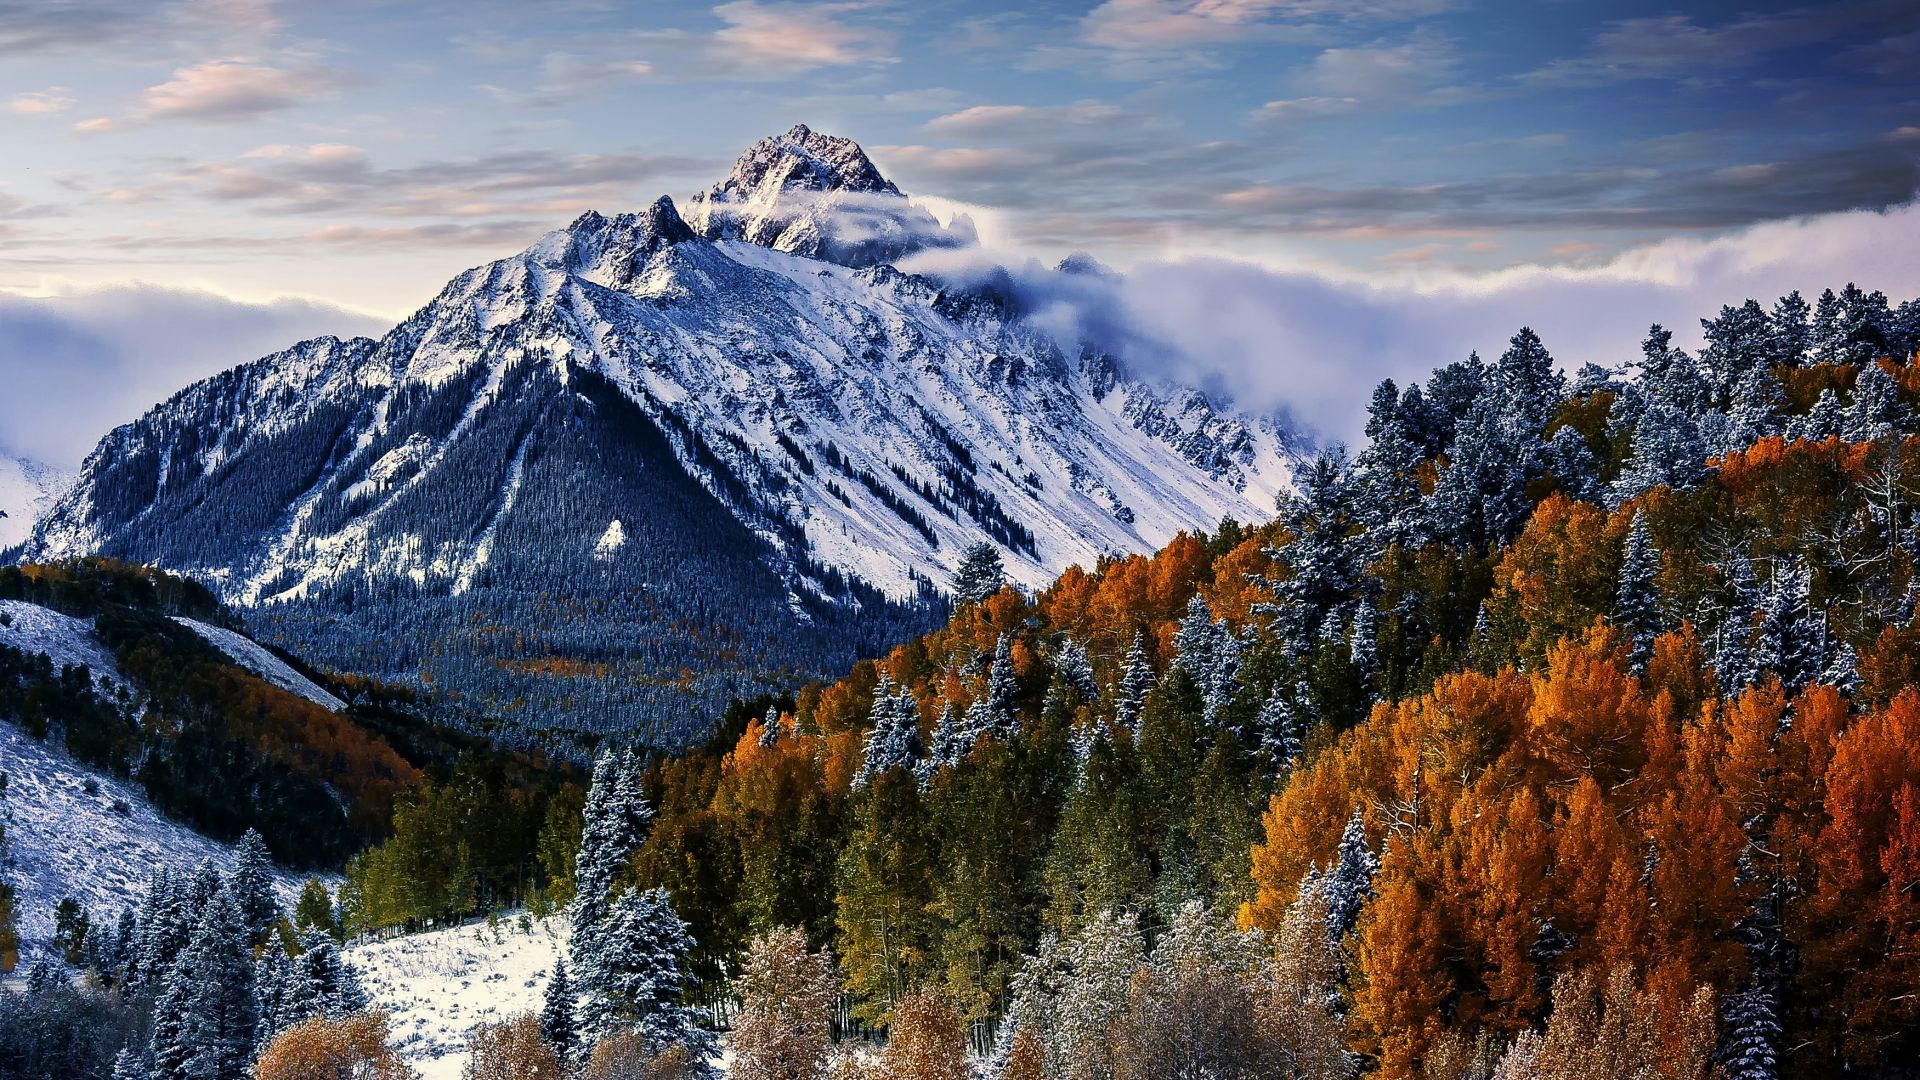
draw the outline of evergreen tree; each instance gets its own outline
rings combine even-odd
[[[759,741],[760,748],[772,748],[778,744],[782,736],[782,725],[778,706],[770,706],[763,722],[763,728]]]
[[[896,693],[890,677],[883,671],[874,691],[869,717],[871,725],[864,739],[861,767],[854,777],[855,789],[867,787],[879,776],[894,769],[913,769],[919,756],[919,736],[917,703],[909,691],[902,689]]]
[[[955,576],[954,592],[957,605],[977,603],[999,592],[1005,583],[1004,569],[998,548],[985,540],[967,548],[963,554],[962,562]]]
[[[239,841],[234,870],[226,883],[239,906],[248,928],[251,942],[256,945],[264,941],[271,928],[282,916],[273,890],[274,876],[272,860],[264,841],[256,829],[249,828]]]
[[[1612,487],[1616,503],[1626,502],[1662,485],[1685,491],[1690,489],[1706,475],[1707,449],[1695,418],[1663,398],[1648,403],[1633,431],[1632,455]]]
[[[1418,387],[1408,389],[1415,396],[1411,401],[1396,398],[1393,380],[1383,380],[1375,392],[1366,431],[1369,442],[1366,450],[1356,459],[1355,480],[1359,493],[1357,515],[1364,530],[1366,557],[1373,561],[1394,545],[1410,549],[1423,545],[1429,532],[1419,471],[1425,460],[1425,443],[1417,429]]]
[[[1122,664],[1114,695],[1117,722],[1137,736],[1140,720],[1147,696],[1157,681],[1146,655],[1143,634],[1137,631]]]
[[[694,1074],[703,1078],[717,1075],[707,1063],[715,1049],[713,1035],[699,1025],[695,1011],[680,1003],[690,981],[685,962],[696,944],[662,888],[624,892],[611,906],[599,933],[597,952],[574,965],[583,999],[578,1028],[585,1043],[593,1044],[618,1031],[639,1035],[652,1054],[678,1044],[692,1052]]]
[[[1809,323],[1810,307],[1796,289],[1778,300],[1773,308],[1770,319],[1770,358],[1772,363],[1790,367],[1799,367],[1806,364],[1812,341],[1812,332]]]
[[[293,925],[296,932],[312,928],[323,929],[340,941],[343,936],[342,927],[335,913],[333,901],[325,885],[316,878],[309,878],[303,886],[296,903]]]
[[[1319,454],[1300,479],[1298,493],[1282,497],[1281,521],[1291,539],[1284,548],[1269,549],[1268,555],[1291,571],[1284,577],[1258,580],[1274,594],[1274,602],[1256,605],[1255,612],[1272,618],[1272,630],[1290,656],[1299,656],[1311,648],[1329,612],[1347,601],[1359,584],[1361,570],[1349,470],[1342,450]]]
[[[1366,599],[1357,603],[1348,638],[1350,658],[1359,677],[1368,704],[1375,698],[1375,683],[1378,671],[1377,617],[1372,603]]]
[[[1002,633],[997,640],[994,658],[989,668],[986,692],[978,701],[984,701],[986,730],[998,738],[1011,739],[1017,736],[1019,731],[1019,716],[1015,707],[1016,685],[1011,655],[1011,635]]]
[[[583,955],[596,949],[599,925],[611,900],[610,893],[645,840],[646,825],[652,813],[639,789],[634,760],[627,754],[606,749],[596,761],[583,812],[581,839],[574,867],[575,897],[571,906],[572,930],[570,949],[578,969]]]
[[[1757,684],[1765,669],[1765,659],[1754,645],[1755,622],[1762,608],[1762,599],[1751,561],[1744,555],[1736,555],[1725,570],[1730,590],[1729,602],[1717,632],[1713,665],[1724,692],[1733,694]]]
[[[1749,370],[1734,389],[1728,416],[1725,436],[1717,446],[1709,446],[1710,450],[1722,454],[1743,450],[1760,439],[1782,433],[1782,418],[1786,408],[1785,394],[1778,380],[1767,367],[1758,366]]]
[[[976,738],[970,727],[962,724],[950,702],[945,702],[935,724],[928,756],[921,762],[918,771],[924,788],[939,770],[953,767],[961,762],[972,749]]]
[[[1615,616],[1617,624],[1628,633],[1632,642],[1631,665],[1635,674],[1642,674],[1651,655],[1653,641],[1661,629],[1660,595],[1656,578],[1660,568],[1660,552],[1654,547],[1644,512],[1636,509],[1627,538],[1616,599]]]
[[[1766,364],[1776,347],[1775,329],[1772,321],[1757,301],[1750,299],[1737,308],[1723,306],[1718,318],[1700,321],[1708,343],[1700,358],[1712,382],[1717,399],[1723,401],[1751,370]]]
[[[1555,431],[1545,447],[1546,469],[1556,480],[1561,491],[1572,498],[1596,504],[1604,503],[1606,490],[1601,478],[1598,465],[1585,437],[1571,426],[1562,426]]]
[[[1074,639],[1068,638],[1063,640],[1056,652],[1054,664],[1056,674],[1087,703],[1097,702],[1100,696],[1099,689],[1090,660],[1084,646]]]
[[[256,1050],[262,1048],[277,1035],[295,1022],[289,998],[291,966],[290,958],[276,939],[263,946],[255,960],[254,983],[257,1021],[256,1028]]]
[[[1327,878],[1327,932],[1330,941],[1338,944],[1355,928],[1364,905],[1374,897],[1373,880],[1379,868],[1378,859],[1368,846],[1364,833],[1364,809],[1356,808],[1345,827],[1334,866]]]
[[[1202,695],[1204,721],[1212,726],[1237,692],[1241,650],[1240,640],[1225,623],[1216,621],[1204,598],[1197,594],[1189,601],[1187,613],[1175,635],[1176,664],[1191,676]]]
[[[541,1016],[541,1035],[556,1051],[564,1061],[573,1058],[578,1039],[575,1021],[575,991],[569,979],[564,957],[558,957],[551,977],[544,992]]]
[[[1777,1047],[1782,1034],[1774,994],[1768,989],[1756,986],[1728,995],[1723,1011],[1723,1037],[1719,1055],[1721,1068],[1718,1074],[1729,1080],[1779,1080]]]
[[[111,1080],[149,1080],[149,1073],[132,1047],[128,1046],[121,1049],[114,1060]]]
[[[1843,346],[1841,325],[1842,315],[1840,300],[1830,288],[1822,292],[1815,306],[1809,334],[1811,357],[1815,363],[1828,364],[1842,363],[1845,350]]]
[[[233,897],[222,888],[210,899],[188,945],[169,969],[155,1008],[152,1047],[154,1080],[242,1080],[253,1058],[257,1016],[253,981],[254,967],[245,919]]]
[[[1832,388],[1823,389],[1808,413],[1795,419],[1789,426],[1789,433],[1792,438],[1801,440],[1818,441],[1840,434],[1847,423],[1847,416]]]
[[[1851,442],[1871,441],[1884,438],[1900,429],[1906,418],[1904,408],[1899,399],[1897,385],[1891,375],[1877,362],[1869,362],[1862,367],[1857,377],[1841,431],[1842,437]]]
[[[1277,770],[1286,770],[1302,751],[1304,734],[1298,717],[1287,694],[1277,685],[1263,704],[1258,719],[1260,746],[1265,750]]]
[[[364,1009],[369,1002],[353,969],[346,964],[337,945],[330,936],[318,930],[307,930],[300,939],[301,951],[289,964],[289,998],[302,1004],[299,1019],[318,1014],[336,1019]]]

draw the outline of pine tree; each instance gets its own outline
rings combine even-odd
[[[1302,655],[1311,648],[1328,614],[1349,599],[1360,581],[1360,546],[1355,540],[1356,527],[1350,471],[1342,450],[1321,453],[1299,479],[1299,492],[1282,497],[1281,521],[1291,539],[1283,548],[1269,548],[1267,555],[1290,570],[1286,577],[1261,577],[1255,580],[1273,593],[1275,600],[1255,605],[1255,613],[1270,617],[1272,630],[1290,656]]]
[[[541,1017],[541,1035],[556,1051],[563,1060],[571,1060],[577,1047],[578,1037],[575,1021],[575,990],[569,979],[564,957],[558,957],[544,993]]]
[[[1277,685],[1262,706],[1258,719],[1260,744],[1277,770],[1286,770],[1302,751],[1304,734],[1298,717],[1287,694]]]
[[[1817,300],[1809,333],[1811,359],[1818,364],[1841,363],[1844,352],[1841,324],[1842,314],[1840,301],[1831,289],[1826,289]]]
[[[782,727],[779,708],[771,705],[763,721],[763,729],[758,742],[760,747],[764,749],[777,746],[782,736]]]
[[[1556,480],[1561,491],[1571,498],[1596,504],[1604,502],[1606,490],[1600,475],[1599,466],[1585,437],[1571,426],[1562,426],[1555,431],[1546,446],[1546,469]]]
[[[257,1023],[256,1028],[256,1048],[262,1048],[281,1032],[295,1023],[293,1003],[290,999],[291,959],[276,939],[268,943],[256,956],[254,979]]]
[[[1770,319],[1770,358],[1772,363],[1792,367],[1805,366],[1812,339],[1811,328],[1809,324],[1810,307],[1796,289],[1778,300],[1773,308]]]
[[[1011,655],[1011,635],[1002,633],[997,640],[994,658],[989,668],[986,692],[983,697],[987,730],[997,738],[1010,739],[1018,736],[1020,726],[1019,717],[1015,707],[1016,685]]]
[[[149,1073],[140,1060],[139,1056],[131,1046],[122,1048],[115,1057],[111,1076],[111,1080],[149,1080]]]
[[[270,853],[257,830],[249,828],[239,841],[234,869],[228,880],[227,886],[239,905],[253,944],[257,945],[265,940],[270,929],[282,915],[273,891],[274,875]]]
[[[1345,827],[1334,866],[1327,876],[1327,931],[1330,942],[1339,943],[1353,930],[1366,903],[1374,897],[1373,880],[1379,868],[1379,861],[1368,846],[1364,830],[1364,811],[1357,806]]]
[[[1203,718],[1207,724],[1212,725],[1237,692],[1241,647],[1239,639],[1225,623],[1216,621],[1204,598],[1197,594],[1190,599],[1186,615],[1175,634],[1176,664],[1190,675],[1202,694]]]
[[[1768,368],[1761,366],[1749,370],[1734,388],[1724,435],[1719,445],[1709,447],[1714,453],[1725,454],[1743,450],[1760,439],[1781,433],[1786,404],[1785,393],[1778,380]]]
[[[1903,406],[1899,399],[1897,385],[1891,375],[1876,361],[1864,365],[1857,377],[1841,432],[1843,438],[1854,443],[1884,438],[1898,430],[1906,419]]]
[[[1730,598],[1716,635],[1716,646],[1713,665],[1724,692],[1733,694],[1757,684],[1765,669],[1765,657],[1754,647],[1755,623],[1761,611],[1762,599],[1751,561],[1744,555],[1736,555],[1725,570],[1730,588]]]
[[[1661,629],[1660,595],[1656,578],[1660,568],[1661,554],[1654,546],[1644,512],[1636,509],[1626,543],[1616,600],[1615,613],[1617,624],[1629,634],[1632,642],[1631,665],[1636,674],[1644,673],[1654,640]]]
[[[923,787],[927,785],[938,771],[958,765],[972,750],[976,737],[968,726],[962,724],[950,702],[945,702],[935,724],[928,756],[921,762],[918,771]]]
[[[1796,440],[1818,441],[1840,434],[1847,421],[1847,416],[1832,388],[1823,389],[1808,413],[1795,419],[1789,426],[1789,435]]]
[[[913,769],[919,757],[919,736],[917,703],[910,692],[904,689],[896,691],[890,678],[884,670],[874,692],[869,716],[870,726],[863,743],[862,764],[853,781],[855,789],[867,787],[879,776],[893,769]]]
[[[1362,600],[1357,605],[1348,636],[1349,656],[1360,679],[1367,701],[1371,702],[1375,696],[1375,682],[1378,671],[1377,618],[1372,601]]]
[[[1719,1074],[1729,1080],[1779,1080],[1777,1047],[1782,1034],[1773,993],[1768,989],[1756,986],[1728,995],[1723,1010],[1723,1037],[1719,1055],[1721,1066]]]
[[[1420,403],[1417,386],[1409,389],[1410,399],[1396,397],[1393,380],[1383,380],[1375,392],[1366,430],[1368,445],[1355,462],[1355,482],[1361,494],[1356,512],[1365,531],[1365,545],[1368,561],[1376,560],[1394,545],[1409,549],[1423,545],[1429,532],[1419,472],[1426,459],[1424,440],[1418,431]]]
[[[963,606],[980,602],[1000,591],[1005,583],[1004,569],[998,548],[985,540],[967,548],[963,554],[962,562],[955,575],[954,592],[956,603]]]
[[[698,1077],[716,1076],[706,1063],[715,1051],[713,1035],[699,1025],[695,1011],[680,1003],[690,981],[685,964],[696,943],[662,888],[624,892],[611,906],[599,931],[597,952],[574,965],[584,1003],[579,1013],[579,1030],[584,1042],[593,1044],[616,1032],[631,1032],[641,1037],[653,1054],[679,1043],[692,1051]]]
[[[210,900],[189,944],[169,969],[155,1010],[152,1043],[154,1080],[241,1080],[254,1057],[257,1016],[253,980],[254,969],[247,928],[237,902],[222,888]]]
[[[289,964],[291,996],[304,1003],[305,1012],[298,1019],[318,1013],[336,1019],[364,1009],[368,1001],[355,973],[345,962],[337,945],[330,936],[318,930],[308,930],[300,939],[301,953]]]
[[[639,787],[637,764],[630,754],[606,750],[597,758],[583,813],[580,848],[576,856],[574,876],[576,893],[571,909],[572,935],[570,946],[577,968],[582,953],[593,951],[599,923],[611,899],[609,894],[644,841],[651,812]]]
[[[1063,640],[1056,652],[1054,663],[1055,672],[1067,686],[1075,691],[1083,702],[1091,703],[1099,701],[1100,694],[1090,659],[1084,646],[1074,639],[1068,638]]]
[[[1613,486],[1613,494],[1617,504],[1636,498],[1658,486],[1664,485],[1679,490],[1689,490],[1706,475],[1707,449],[1697,421],[1693,416],[1663,398],[1652,401],[1642,413],[1633,431],[1632,454]]]
[[[1137,632],[1123,661],[1114,696],[1116,707],[1116,721],[1138,737],[1140,720],[1147,696],[1157,681],[1146,656],[1143,633]]]

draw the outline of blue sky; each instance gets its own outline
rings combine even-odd
[[[1513,272],[1613,274],[1675,244],[1705,244],[1778,221],[1903,207],[1920,185],[1920,7],[1908,2],[1789,4],[1495,3],[1466,0],[1150,0],[1002,5],[869,0],[835,3],[384,2],[380,0],[0,0],[0,292],[35,298],[131,284],[202,290],[243,305],[293,297],[389,319],[413,309],[459,269],[512,252],[586,209],[636,209],[661,192],[682,196],[718,178],[748,142],[799,122],[859,140],[901,188],[969,208],[996,250],[1049,261],[1081,248],[1121,267],[1215,258],[1380,289],[1415,284],[1482,291]],[[1919,241],[1906,214],[1879,232]]]

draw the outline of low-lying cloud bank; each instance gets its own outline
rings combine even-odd
[[[205,292],[131,284],[33,297],[0,292],[0,408],[0,449],[67,468],[77,464],[107,430],[135,417],[193,381],[318,335],[376,334],[388,328],[385,321],[311,300],[289,299],[253,304]]]
[[[1822,289],[1855,281],[1899,301],[1920,295],[1920,202],[1881,211],[1857,211],[1768,223],[1715,239],[1672,239],[1628,252],[1599,267],[1586,268],[1519,267],[1486,274],[1438,274],[1372,279],[1205,257],[1141,263],[1124,274],[1058,273],[1035,264],[990,266],[981,253],[928,255],[920,265],[930,272],[979,281],[994,279],[1015,290],[1027,310],[1069,340],[1098,341],[1134,369],[1223,392],[1247,407],[1280,412],[1318,439],[1358,441],[1368,392],[1383,377],[1403,384],[1476,349],[1490,359],[1521,326],[1532,326],[1568,371],[1588,361],[1615,367],[1638,356],[1638,344],[1651,323],[1663,323],[1688,348],[1700,344],[1699,320],[1752,296],[1766,303],[1795,288],[1812,300]]]

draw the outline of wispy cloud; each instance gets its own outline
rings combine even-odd
[[[142,92],[136,118],[143,120],[182,119],[204,121],[229,121],[254,119],[272,112],[293,108],[336,93],[342,80],[338,74],[316,66],[284,67],[241,59],[222,59],[176,69],[171,79]]]
[[[8,100],[7,109],[14,113],[24,115],[42,115],[63,112],[76,103],[69,88],[62,86],[53,86],[43,90],[21,93]]]
[[[1156,50],[1240,41],[1274,30],[1332,23],[1396,21],[1434,14],[1455,6],[1447,0],[1209,0],[1106,0],[1084,18],[1081,35],[1088,43],[1106,48]]]

